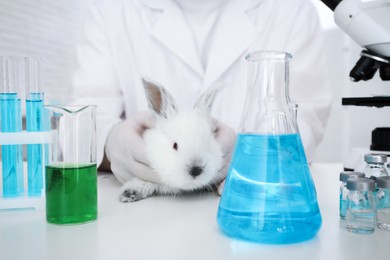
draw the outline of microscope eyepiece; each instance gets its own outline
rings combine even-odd
[[[324,4],[328,6],[332,11],[334,11],[338,5],[342,0],[321,0]]]

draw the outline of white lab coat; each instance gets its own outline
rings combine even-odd
[[[321,140],[329,112],[331,95],[327,80],[323,46],[323,36],[315,10],[309,0],[228,0],[212,33],[213,37],[207,68],[203,69],[191,32],[180,10],[173,0],[102,0],[92,7],[85,21],[84,40],[77,49],[78,68],[74,80],[73,97],[80,103],[98,105],[97,114],[98,146],[97,161],[102,162],[105,141],[112,126],[125,118],[131,118],[134,114],[147,108],[141,77],[145,76],[162,84],[176,99],[179,109],[190,109],[202,91],[215,82],[223,81],[229,84],[217,97],[212,113],[215,117],[238,130],[246,93],[246,64],[245,55],[252,51],[263,50],[287,51],[293,55],[290,68],[290,92],[291,100],[299,105],[298,122],[308,160],[312,159],[315,147]]]

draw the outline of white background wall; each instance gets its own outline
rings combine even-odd
[[[69,93],[68,89],[70,85],[75,61],[74,48],[78,38],[80,30],[79,30],[83,14],[87,6],[92,0],[0,0],[0,56],[35,56],[43,58],[44,87],[47,101],[49,100],[53,103],[62,103],[67,99]]]
[[[71,81],[75,59],[74,47],[79,35],[79,30],[83,14],[87,6],[92,0],[0,0],[0,56],[41,56],[45,61],[43,68],[44,74],[44,86],[46,93],[46,99],[53,103],[64,103],[68,97],[68,91]],[[358,59],[360,50],[349,38],[334,25],[332,12],[318,0],[310,0],[314,2],[319,12],[322,24],[327,31],[327,47],[323,51],[327,53],[332,87],[334,91],[334,100],[330,119],[324,139],[318,149],[315,162],[341,162],[347,157],[350,150],[354,147],[369,147],[371,132],[377,126],[390,126],[390,108],[341,107],[341,96],[368,96],[372,94],[383,94],[390,95],[390,82],[383,83],[376,77],[373,81],[358,83],[351,83],[348,77],[349,71]]]

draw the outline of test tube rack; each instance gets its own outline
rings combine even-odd
[[[42,163],[43,185],[42,189],[41,196],[37,197],[29,197],[27,194],[27,165],[24,161],[23,166],[24,191],[22,195],[17,197],[11,198],[4,198],[3,196],[2,173],[0,173],[0,210],[21,209],[33,209],[41,211],[45,209],[45,171],[45,167]],[[23,132],[1,133],[0,131],[0,145],[17,145],[40,144],[49,144],[53,142],[53,135],[52,131],[40,132],[33,132],[21,131]],[[45,152],[45,145],[43,145],[42,154],[42,159],[45,160],[46,153]]]

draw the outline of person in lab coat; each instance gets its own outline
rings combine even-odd
[[[232,149],[234,140],[234,130],[238,130],[242,110],[245,102],[246,88],[246,55],[253,51],[265,50],[286,51],[293,55],[290,70],[290,99],[299,105],[298,122],[306,154],[309,161],[313,159],[315,148],[321,140],[330,109],[331,96],[326,74],[323,40],[323,33],[320,27],[316,10],[309,0],[104,0],[95,2],[86,18],[83,33],[84,38],[77,50],[78,67],[74,80],[73,96],[80,104],[97,104],[97,130],[98,134],[97,159],[101,169],[110,168],[121,183],[127,181],[131,173],[144,180],[158,181],[143,156],[142,130],[154,126],[154,119],[146,112],[147,104],[142,83],[142,77],[146,77],[160,83],[172,94],[180,109],[191,109],[195,101],[204,90],[215,82],[225,82],[229,85],[217,97],[212,110],[212,116],[218,120],[216,126],[221,134],[217,137],[226,154]]]

